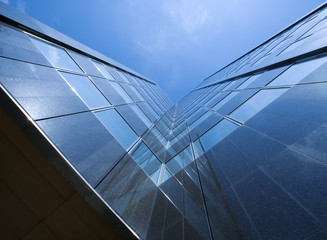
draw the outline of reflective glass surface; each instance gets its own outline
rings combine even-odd
[[[40,50],[53,66],[64,69],[72,70],[78,72],[82,72],[81,70],[68,54],[63,48],[47,42],[35,37],[29,36],[32,41]]]
[[[255,75],[249,78],[238,87],[235,89],[243,89],[250,85],[252,83],[259,78],[262,74],[259,74]]]
[[[216,111],[226,103],[238,94],[240,92],[232,92],[229,94],[214,106],[211,108],[214,109]]]
[[[115,109],[110,109],[108,110],[95,112],[95,115],[100,119],[103,124],[118,141],[125,149],[128,149],[133,142],[135,142],[138,137],[125,121],[117,112]]]
[[[104,67],[102,63],[98,62],[97,62],[93,60],[92,62],[105,78],[112,80],[115,80],[108,70]]]
[[[198,156],[202,155],[203,152],[205,152],[221,141],[223,139],[235,130],[238,126],[235,124],[225,119],[221,121],[212,128],[198,139],[194,144],[196,148],[197,157]]]
[[[287,91],[289,89],[285,88],[280,89],[262,90],[261,90],[244,103],[229,115],[231,117],[241,122],[245,122],[253,116],[272,102]]]
[[[38,121],[37,124],[47,136],[51,139],[54,144],[92,186],[95,186],[123,155],[125,151],[120,145],[101,123],[92,113],[88,112],[49,119]]]
[[[157,158],[149,149],[143,142],[139,142],[139,144],[132,150],[131,155],[132,157],[149,176],[150,176],[151,180],[153,180],[156,185],[158,180],[160,169],[161,163]]]
[[[148,118],[143,112],[137,105],[132,105],[130,106],[133,110],[140,118],[145,124],[148,128],[152,123],[151,122]]]
[[[320,58],[313,60],[297,64],[292,66],[275,79],[270,83],[269,82],[268,86],[275,86],[284,85],[295,84],[301,81],[301,80],[327,61],[327,57],[323,57],[325,58]]]
[[[134,101],[131,98],[126,92],[119,84],[120,83],[114,82],[110,82],[110,83],[114,88],[127,103],[130,103]]]
[[[76,94],[78,94],[85,103],[91,108],[99,108],[109,106],[110,104],[101,93],[94,85],[90,80],[90,79],[85,76],[77,75],[64,72],[59,72],[71,87]]]

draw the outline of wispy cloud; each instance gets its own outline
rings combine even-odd
[[[9,0],[0,0],[2,2],[9,5]]]
[[[156,33],[151,36],[149,36],[145,39],[142,41],[138,40],[137,43],[137,45],[146,51],[152,53],[160,51],[166,47],[167,33],[167,31],[163,28],[164,29],[159,29]]]
[[[206,22],[208,14],[209,5],[206,1],[188,0],[168,0],[163,5],[163,10],[167,15],[174,23],[188,34],[192,34],[196,31],[200,29]]]
[[[26,2],[23,0],[18,0],[16,3],[16,9],[24,13],[26,13]]]

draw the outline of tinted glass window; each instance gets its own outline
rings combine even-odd
[[[278,89],[262,90],[260,91],[243,104],[233,112],[229,115],[233,118],[239,121],[244,122],[245,122],[253,116],[272,102],[289,89],[287,88],[281,88],[283,89]]]
[[[152,124],[150,120],[148,118],[143,112],[137,105],[132,105],[130,106],[138,116],[145,124],[148,127]]]
[[[79,75],[62,72],[60,72],[60,73],[71,87],[90,108],[97,108],[109,106],[110,104],[106,99],[90,80],[88,77]]]
[[[197,157],[201,155],[208,150],[218,143],[235,130],[235,129],[239,126],[225,119],[221,121],[207,132],[203,135],[195,142],[194,141],[195,150]]]
[[[248,86],[262,75],[263,74],[259,74],[255,75],[251,77],[248,79],[238,87],[236,88],[239,89],[243,89],[247,87]]]
[[[143,142],[139,142],[139,144],[132,150],[131,155],[132,157],[141,167],[150,177],[156,184],[157,182],[161,163],[157,158],[149,149]]]
[[[135,142],[138,137],[135,133],[125,121],[118,113],[115,109],[110,109],[108,110],[95,112],[95,115],[100,119],[103,124],[118,141],[125,149],[128,149],[130,145],[134,142]]]
[[[327,57],[323,57],[325,58],[321,58],[297,64],[292,66],[270,83],[267,85],[270,86],[287,85],[291,84],[295,84],[299,82],[305,77],[320,66],[327,61]]]
[[[98,62],[92,61],[93,63],[96,67],[101,73],[104,77],[111,80],[115,80],[111,74],[107,71],[103,65],[103,64]]]
[[[239,93],[240,92],[232,92],[214,106],[212,109],[216,110],[216,111],[226,103]]]
[[[71,70],[78,72],[82,72],[81,70],[64,49],[60,47],[42,40],[31,36],[29,36],[32,41],[40,50],[52,65],[59,68]]]
[[[127,103],[129,103],[133,102],[133,101],[127,93],[119,84],[120,83],[114,82],[110,82],[111,84],[120,95]]]

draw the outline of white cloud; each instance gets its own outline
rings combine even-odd
[[[9,0],[0,0],[2,2],[9,5]]]
[[[137,45],[143,49],[144,50],[151,53],[156,53],[165,48],[166,45],[167,33],[165,29],[159,29],[156,33],[151,36],[147,36],[147,38],[142,41],[137,41]]]
[[[163,6],[163,10],[172,21],[183,30],[188,34],[192,34],[201,28],[206,22],[210,5],[207,1],[187,0],[170,0],[165,2]]]

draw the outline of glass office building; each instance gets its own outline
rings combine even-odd
[[[327,4],[322,5],[262,44],[202,81],[199,85],[174,105],[153,81],[36,21],[0,3],[0,34],[1,162],[0,184],[2,200],[0,210],[3,220],[0,237],[4,239],[30,239],[43,238],[66,239],[74,237],[93,239],[121,238],[126,239],[250,239],[327,239],[327,146]],[[74,202],[71,196],[80,200]]]

